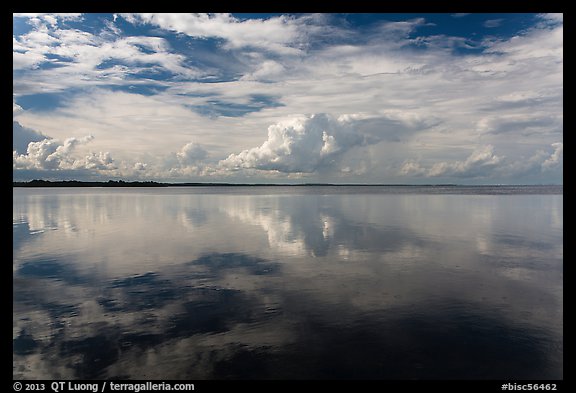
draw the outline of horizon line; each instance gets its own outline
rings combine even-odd
[[[65,180],[51,180],[35,179],[27,181],[13,181],[13,187],[24,187],[63,186],[100,187],[120,187],[124,186],[133,187],[161,187],[223,186],[340,186],[357,186],[392,187],[396,186],[409,187],[473,187],[520,186],[563,186],[563,184],[557,184],[553,183],[549,184],[513,184],[501,183],[479,184],[439,183],[410,184],[404,183],[320,183],[316,182],[302,183],[243,183],[221,182],[183,182],[179,183],[169,182],[161,182],[149,180],[144,181],[138,180],[131,181],[119,180],[97,181]]]

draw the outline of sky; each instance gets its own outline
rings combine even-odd
[[[62,180],[265,183],[472,184],[563,184],[563,14],[195,14],[173,13],[149,14],[13,14],[13,180]]]

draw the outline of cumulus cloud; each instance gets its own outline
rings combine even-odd
[[[139,178],[146,178],[159,179],[163,181],[168,180],[179,180],[184,179],[188,181],[195,179],[200,176],[208,176],[216,171],[210,160],[210,153],[200,144],[192,141],[185,144],[176,152],[172,151],[162,155],[143,154],[137,161],[124,171]]]
[[[563,154],[563,143],[561,142],[550,144],[554,148],[554,152],[542,163],[542,169],[547,170],[555,168],[562,164]]]
[[[13,150],[20,154],[26,153],[28,146],[30,142],[38,142],[48,138],[41,133],[30,128],[22,126],[19,122],[13,120]]]
[[[84,167],[87,169],[100,170],[104,170],[115,169],[116,166],[109,152],[103,152],[95,153],[93,152],[85,157],[84,160],[85,160]]]
[[[478,146],[464,161],[440,161],[428,166],[424,165],[417,160],[411,159],[404,161],[398,173],[403,176],[422,177],[447,177],[451,176],[457,178],[480,178],[495,175],[507,180],[523,181],[519,179],[533,179],[540,178],[543,174],[555,176],[561,174],[564,145],[561,141],[550,145],[553,149],[552,153],[539,149],[528,157],[516,159],[507,158],[495,154],[493,145]]]
[[[439,124],[439,120],[432,116],[426,116],[399,110],[383,110],[376,114],[344,114],[339,116],[323,113],[290,117],[285,120],[269,126],[267,138],[260,146],[244,150],[239,153],[233,153],[219,163],[220,169],[229,170],[252,169],[264,171],[274,171],[284,173],[309,173],[333,170],[348,173],[357,171],[345,166],[349,153],[363,146],[372,146],[382,142],[396,143],[408,140],[416,133]],[[356,158],[357,164],[365,166],[366,162]]]
[[[72,167],[75,161],[70,155],[76,146],[80,143],[87,142],[94,137],[88,136],[81,139],[73,138],[68,138],[62,143],[53,139],[46,139],[36,142],[32,142],[28,144],[26,155],[19,155],[16,160],[17,167],[22,167],[44,169],[49,169],[68,168]]]
[[[406,160],[403,164],[399,172],[401,175],[406,176],[421,176],[426,174],[427,170],[423,167],[421,165],[417,160],[409,159],[411,160]]]
[[[537,179],[548,181],[557,179],[561,180],[562,173],[563,145],[561,141],[550,145],[552,151],[540,148],[535,151],[531,155],[514,160],[510,160],[503,169],[503,172],[516,179],[520,178]]]
[[[220,163],[221,167],[234,169],[247,168],[285,172],[300,172],[309,173],[329,165],[340,156],[354,147],[364,144],[366,140],[362,134],[356,132],[355,119],[349,116],[341,116],[337,118],[327,114],[316,114],[307,116],[300,116],[274,124],[268,127],[268,138],[261,146],[245,150],[237,154],[232,154]]]
[[[13,165],[14,169],[30,169],[53,170],[82,169],[107,170],[116,168],[114,161],[108,152],[91,153],[82,157],[74,153],[76,148],[91,141],[94,137],[90,135],[80,138],[71,137],[61,142],[55,139],[45,139],[35,142],[30,142],[27,147],[26,154],[19,154],[15,149],[13,152]]]
[[[133,169],[137,171],[145,171],[148,165],[147,163],[137,162],[133,165]]]
[[[497,164],[501,162],[501,157],[494,154],[494,147],[491,145],[485,145],[475,149],[466,160],[462,161],[448,162],[441,162],[434,164],[428,172],[429,176],[457,176],[474,177],[487,175]]]
[[[472,178],[486,176],[490,174],[503,161],[503,157],[497,156],[494,152],[494,147],[491,145],[484,145],[476,148],[465,160],[459,161],[442,161],[434,163],[431,167],[427,168],[421,165],[418,160],[410,159],[403,162],[398,174],[405,176],[419,176],[440,177],[444,176],[465,177]]]
[[[561,168],[563,149],[555,144],[562,138],[563,14],[529,15],[513,36],[461,36],[430,35],[436,28],[423,29],[433,17],[373,22],[358,29],[343,16],[303,15],[248,19],[225,14],[132,14],[121,16],[85,16],[87,25],[61,23],[62,18],[33,16],[32,29],[14,37],[15,120],[65,141],[69,130],[83,130],[87,123],[98,139],[90,144],[97,151],[111,150],[113,156],[127,161],[122,176],[187,176],[198,168],[242,181],[247,175],[266,180],[293,177],[342,175],[362,160],[365,170],[364,181],[392,181],[399,175],[450,177],[459,182],[466,176],[497,181],[520,172],[548,179]],[[55,110],[21,111],[19,98],[38,93],[55,95],[66,91]],[[105,167],[107,158],[99,153],[82,154],[72,147],[78,165],[100,160]],[[16,156],[26,156],[29,142],[42,142],[41,136],[30,134],[18,143]],[[198,115],[205,107],[218,112],[218,118]],[[484,146],[471,154],[470,142]],[[154,85],[138,93],[136,84]],[[129,95],[117,86],[134,86]],[[327,113],[331,115],[293,116],[304,113]],[[344,113],[363,113],[344,120]],[[57,167],[72,165],[62,158]],[[507,27],[513,28],[514,21],[504,18]],[[129,21],[132,34],[123,34]],[[210,158],[202,146],[210,146]]]
[[[13,100],[13,117],[23,112],[23,109],[20,105],[16,104]]]
[[[176,154],[179,162],[183,166],[187,166],[191,165],[196,164],[200,161],[206,158],[208,154],[206,150],[201,146],[193,142],[190,142],[183,146],[181,150]]]

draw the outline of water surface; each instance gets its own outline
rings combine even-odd
[[[563,199],[561,187],[187,187],[179,188],[13,188],[13,377],[18,379],[563,379],[563,352]]]

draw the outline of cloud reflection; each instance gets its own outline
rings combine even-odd
[[[342,194],[283,195],[209,194],[167,190],[144,191],[92,190],[74,194],[59,190],[33,190],[14,195],[14,266],[13,349],[14,379],[132,378],[137,379],[325,379],[346,378],[373,379],[562,379],[562,279],[561,226],[554,212],[561,208],[560,196],[510,195],[503,197]]]

